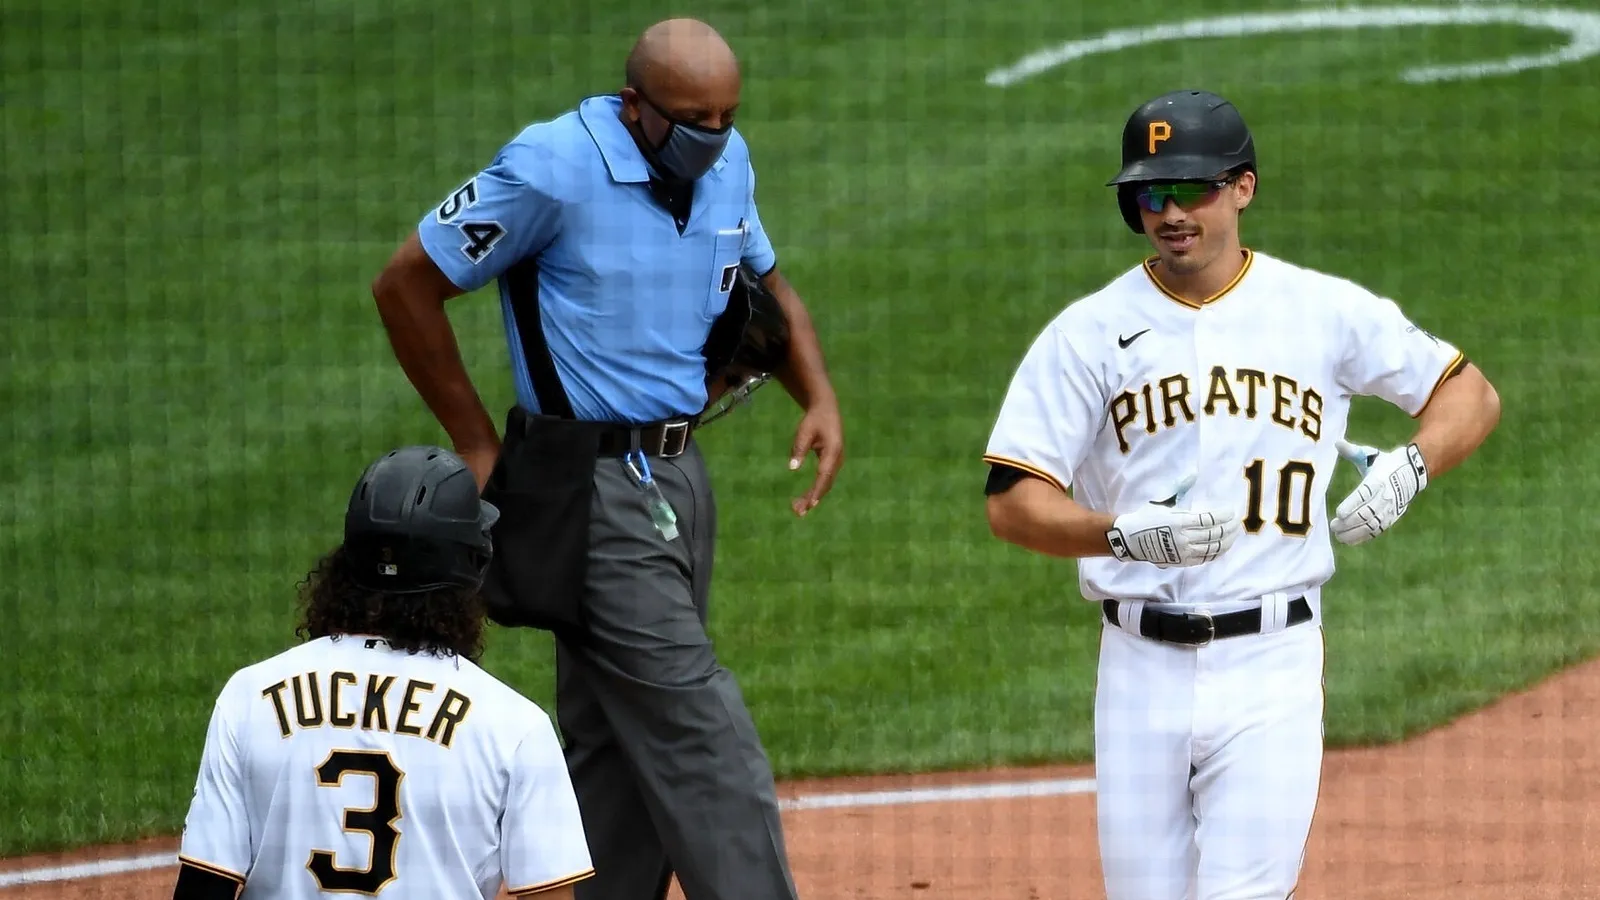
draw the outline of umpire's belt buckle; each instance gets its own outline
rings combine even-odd
[[[1216,639],[1216,627],[1213,617],[1206,613],[1185,613],[1185,624],[1189,627],[1191,636],[1203,628],[1204,639],[1192,639],[1187,642],[1199,647],[1209,646]]]
[[[686,449],[690,431],[690,424],[688,420],[663,423],[662,427],[661,456],[666,457],[675,457],[682,454]]]

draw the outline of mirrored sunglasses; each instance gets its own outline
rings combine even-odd
[[[1174,202],[1182,209],[1189,209],[1208,200],[1224,187],[1231,183],[1232,179],[1197,182],[1183,182],[1152,184],[1143,186],[1136,192],[1136,200],[1141,207],[1155,213],[1161,213],[1169,199]]]

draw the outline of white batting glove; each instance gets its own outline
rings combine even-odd
[[[1424,458],[1414,443],[1388,451],[1340,440],[1335,443],[1340,456],[1351,462],[1363,476],[1363,480],[1337,507],[1329,528],[1340,542],[1349,545],[1362,544],[1388,530],[1405,513],[1413,499],[1429,482]]]
[[[1183,500],[1195,479],[1191,475],[1180,484],[1172,497],[1164,501],[1153,501],[1136,510],[1117,517],[1106,535],[1114,556],[1121,561],[1138,561],[1151,563],[1160,568],[1196,566],[1215,559],[1232,546],[1238,536],[1242,524],[1233,510],[1192,510],[1183,506]]]

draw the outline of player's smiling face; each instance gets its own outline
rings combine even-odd
[[[1246,171],[1232,180],[1177,186],[1192,195],[1178,198],[1163,196],[1159,193],[1140,197],[1138,205],[1146,235],[1158,255],[1165,270],[1177,275],[1193,274],[1204,270],[1224,253],[1239,250],[1238,217],[1254,195],[1255,175]],[[1161,212],[1152,212],[1149,206],[1161,204]]]

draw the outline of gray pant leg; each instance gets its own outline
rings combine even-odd
[[[611,853],[593,877],[575,886],[575,900],[601,900],[605,898],[665,898],[672,874],[666,854],[623,748],[619,746],[597,697],[585,678],[570,646],[556,639],[556,667],[557,719],[565,744],[565,756],[589,844],[593,847],[627,847],[627,853]]]
[[[715,515],[703,461],[697,447],[675,460],[654,460],[654,478],[677,513],[680,538],[669,543],[653,528],[645,498],[617,460],[601,460],[597,473],[587,605],[592,634],[584,646],[573,648],[571,665],[598,704],[630,767],[640,796],[688,900],[794,900],[796,893],[788,865],[771,769],[733,675],[718,663],[704,626]],[[610,826],[612,810],[584,808],[584,818],[601,826],[588,836],[597,872],[593,890],[578,886],[579,900],[642,900],[653,895],[635,856],[641,849],[628,829]],[[606,868],[632,873],[611,893],[600,880]],[[589,790],[595,804],[619,794],[609,787]],[[578,734],[573,758],[584,760],[586,736]]]

